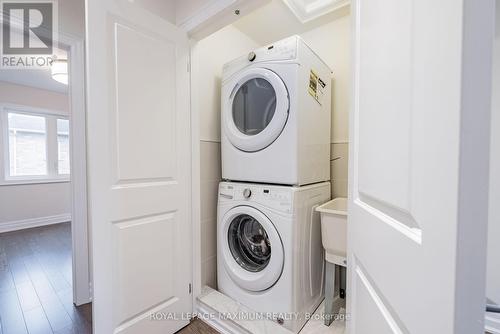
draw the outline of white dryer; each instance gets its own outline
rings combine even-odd
[[[320,219],[314,208],[330,199],[330,183],[326,182],[302,187],[291,187],[229,182],[220,182],[219,189],[217,234],[218,242],[217,277],[219,291],[262,315],[275,314],[274,319],[293,332],[298,332],[306,322],[305,315],[314,311],[323,299],[323,250],[321,240]]]
[[[256,50],[226,64],[223,68],[221,111],[222,178],[226,180],[295,185],[305,185],[329,180],[330,166],[331,88],[331,70],[297,35]]]

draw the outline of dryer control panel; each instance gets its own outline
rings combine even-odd
[[[229,200],[246,202],[251,203],[257,203],[269,208],[288,213],[292,213],[292,194],[293,190],[289,188],[285,189],[279,186],[273,186],[238,183],[240,184],[222,182],[219,187],[219,196],[221,200]]]
[[[258,49],[251,51],[247,55],[243,55],[223,65],[223,78],[227,78],[239,70],[254,63],[284,61],[291,61],[297,58],[299,38],[298,36],[293,36]]]

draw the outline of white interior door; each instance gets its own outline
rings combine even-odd
[[[354,93],[350,137],[350,189],[348,233],[349,289],[348,310],[352,320],[347,322],[350,333],[479,333],[483,332],[486,228],[487,223],[488,143],[491,60],[491,46],[494,17],[493,1],[353,0],[354,32]]]
[[[117,0],[87,0],[88,152],[89,187],[93,264],[93,310],[94,334],[123,333],[172,333],[187,324],[188,320],[152,320],[149,315],[159,312],[159,317],[170,318],[169,312],[181,317],[181,312],[190,312],[192,304],[189,288],[192,272],[190,206],[190,180],[191,160],[188,59],[189,47],[186,34],[164,20],[133,1]]]

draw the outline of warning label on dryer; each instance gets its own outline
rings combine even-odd
[[[321,105],[322,105],[323,101],[324,91],[326,84],[317,74],[314,70],[311,69],[310,73],[309,84],[309,92],[312,97]]]

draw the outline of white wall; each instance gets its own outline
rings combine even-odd
[[[496,303],[500,304],[500,109],[500,1],[497,0],[496,17],[496,28],[493,63],[493,86],[491,131],[490,164],[490,195],[489,204],[488,259],[487,292],[487,297]]]
[[[45,221],[69,216],[71,212],[70,205],[70,182],[60,182],[58,183],[35,184],[19,185],[0,185],[0,233],[14,225],[23,223],[27,220]],[[61,111],[68,113],[69,107],[69,103],[67,95],[29,87],[0,82],[0,103],[8,103]],[[0,146],[0,156],[3,156],[3,148]]]
[[[202,285],[208,285],[216,289],[216,244],[217,204],[218,184],[221,179],[220,134],[220,96],[222,68],[223,64],[257,47],[257,43],[232,26],[228,26],[198,42],[193,48],[192,55],[192,67],[193,107],[200,116],[200,166],[201,182],[200,191],[201,213],[201,257],[202,261],[201,275]]]

